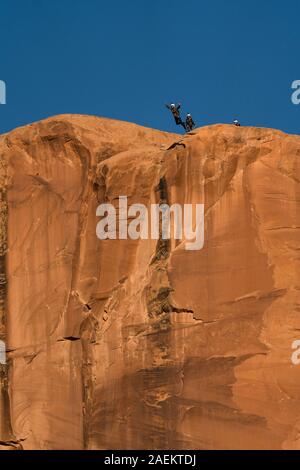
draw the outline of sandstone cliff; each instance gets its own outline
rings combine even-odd
[[[53,118],[14,131],[0,138],[0,336],[7,346],[7,365],[1,365],[0,444],[1,448],[46,449],[261,449],[300,448],[300,369],[291,364],[292,342],[300,338],[299,234],[300,226],[300,138],[272,130],[218,125],[204,128],[184,137],[143,128],[135,125],[92,117],[67,115]],[[155,240],[97,240],[96,235],[96,209],[100,202],[116,203],[118,195],[127,195],[131,203],[205,203],[205,245],[203,251],[186,252],[183,242]]]

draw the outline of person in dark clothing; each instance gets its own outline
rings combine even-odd
[[[192,131],[195,126],[195,123],[190,113],[188,113],[186,117],[185,128],[186,126],[186,131],[188,132]]]
[[[180,103],[176,105],[173,103],[171,104],[166,104],[166,106],[172,113],[175,120],[176,125],[180,125],[185,129],[186,129],[185,125],[181,118],[180,113],[181,104]]]

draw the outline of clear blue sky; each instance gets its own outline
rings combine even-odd
[[[277,128],[294,133],[300,133],[300,107],[291,104],[291,83],[300,77],[299,43],[300,37],[300,0],[180,0],[0,0],[0,80],[5,80],[7,87],[7,105],[0,105],[0,132],[53,115],[63,113],[92,114],[130,121],[151,127],[173,131],[177,130],[163,103],[169,101],[182,101],[185,112],[191,112],[199,126],[219,122],[231,122],[236,116],[243,124]]]

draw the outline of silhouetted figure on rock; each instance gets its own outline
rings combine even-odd
[[[186,126],[186,131],[188,132],[192,131],[195,126],[195,123],[190,113],[188,113],[186,117],[185,128]]]
[[[175,120],[176,125],[180,125],[185,129],[186,129],[185,125],[181,118],[180,113],[181,104],[180,103],[176,105],[173,103],[171,104],[166,104],[166,107],[171,111],[173,116]]]

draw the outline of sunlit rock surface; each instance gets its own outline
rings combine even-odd
[[[7,346],[6,364],[1,364],[0,449],[300,449],[300,368],[291,363],[292,343],[300,337],[299,243],[300,229],[300,138],[272,130],[218,125],[200,129],[184,137],[144,128],[131,124],[93,117],[65,115],[52,118],[14,131],[0,137],[0,336]],[[205,245],[201,251],[186,251],[184,240],[99,240],[96,236],[96,209],[103,201],[116,205],[121,195],[128,195],[128,203],[205,204]]]

